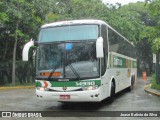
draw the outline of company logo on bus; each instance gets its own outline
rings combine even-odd
[[[67,90],[67,87],[65,86],[64,85],[62,89],[65,91]]]
[[[114,65],[118,66],[116,65],[121,66],[122,66],[122,59],[121,59],[114,57]]]

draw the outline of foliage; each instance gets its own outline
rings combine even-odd
[[[45,17],[49,10],[45,10],[49,8],[45,6],[51,4],[48,2],[44,3],[44,8],[37,6],[38,1],[36,0],[1,0],[0,5],[0,47],[1,51],[0,56],[0,62],[4,64],[0,64],[0,70],[1,74],[0,77],[2,81],[0,83],[3,84],[6,82],[11,82],[11,79],[13,84],[18,81],[21,82],[21,80],[26,81],[24,76],[28,73],[23,70],[23,71],[22,73],[21,70],[25,68],[24,63],[22,62],[20,63],[22,56],[21,57],[23,45],[31,38],[31,37],[35,39],[37,36],[39,27],[45,22]],[[11,74],[4,74],[2,73],[7,73],[8,69],[13,72],[12,73],[12,77],[10,76]],[[24,71],[25,74],[23,77],[20,77],[20,74],[23,74]],[[32,74],[28,74],[28,76],[31,76],[33,80],[33,78]],[[29,72],[31,68],[32,67],[27,67]],[[12,61],[12,65],[11,63],[10,61]],[[27,64],[31,64],[33,63],[29,63]],[[7,68],[4,66],[8,66]],[[19,71],[18,75],[17,71]],[[19,66],[24,66],[22,67]],[[29,78],[28,81],[30,80]]]
[[[149,75],[152,71],[152,56],[151,43],[148,38],[143,36],[143,34],[147,34],[148,35],[146,32],[146,27],[153,25],[153,21],[151,16],[148,14],[149,10],[147,6],[144,5],[146,4],[142,2],[138,2],[136,3],[131,3],[128,5],[122,6],[118,9],[115,9],[114,14],[116,14],[117,15],[113,15],[114,18],[110,19],[112,20],[110,23],[126,37],[127,39],[135,44],[137,50],[138,74],[139,75],[145,70]],[[141,64],[141,69],[140,67]]]
[[[160,84],[157,84],[156,78],[156,74],[154,74],[152,75],[151,84],[151,88],[156,89],[160,91]]]
[[[112,16],[114,18],[110,19],[110,23],[121,33],[128,39],[136,44],[140,40],[139,35],[142,30],[144,26],[141,19],[141,14],[144,9],[143,6],[144,8],[144,3],[138,3],[134,4],[131,4],[123,6],[118,9],[115,10]]]
[[[56,20],[65,20],[82,19],[100,19],[105,21],[110,18],[107,16],[111,15],[109,13],[111,10],[104,5],[100,0],[69,0],[57,0],[55,7],[54,7],[52,15],[51,12],[48,17],[50,23]],[[50,18],[53,17],[53,20]]]
[[[148,27],[147,25],[146,29],[143,34],[144,36],[145,37],[146,37],[151,41],[152,49],[153,52],[156,53],[158,52],[160,48],[159,44],[160,34],[159,29],[160,31],[160,10],[159,12],[160,4],[160,0],[152,0],[152,1],[148,3],[149,12],[152,17],[154,21],[154,24],[153,25]]]

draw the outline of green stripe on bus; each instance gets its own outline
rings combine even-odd
[[[54,81],[50,81],[51,87],[64,87],[62,86],[70,87],[74,87],[87,86],[96,85],[100,86],[101,85],[101,81],[99,80],[87,80],[83,81],[69,81],[65,82],[59,81],[61,82]],[[36,87],[42,87],[42,85],[40,81],[36,81]]]
[[[136,61],[135,61],[121,57],[114,55],[110,54],[109,57],[110,63],[110,67],[113,68],[132,68],[130,67],[135,68],[137,67],[137,65]]]
[[[42,87],[42,85],[40,81],[36,81],[36,87]]]

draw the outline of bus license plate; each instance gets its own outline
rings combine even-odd
[[[60,99],[70,99],[70,95],[60,95]]]

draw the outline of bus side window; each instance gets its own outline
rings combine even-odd
[[[103,39],[104,44],[103,42],[104,48],[104,57],[102,59],[101,63],[101,67],[102,71],[101,69],[102,73],[101,73],[103,76],[106,70],[107,65],[108,51],[107,37],[107,29],[106,25],[102,25],[101,28],[101,35]]]
[[[114,52],[125,55],[126,56],[127,56],[131,57],[136,58],[136,53],[132,51],[135,51],[135,49],[133,45],[132,45],[126,40],[121,36],[119,35],[114,31],[109,28],[108,29],[109,43],[110,45],[109,50],[110,52]]]
[[[109,43],[110,44],[109,51],[112,52],[118,52],[119,48],[119,38],[117,34],[112,30],[109,28],[108,29]]]

